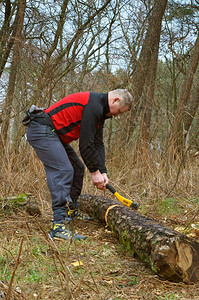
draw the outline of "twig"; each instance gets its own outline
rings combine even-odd
[[[95,286],[97,290],[97,293],[100,294],[99,290],[96,283],[92,274],[92,272],[90,272],[91,277]]]
[[[198,214],[199,213],[199,209],[198,209],[192,218],[189,222],[184,229],[184,231],[187,229],[194,220]]]
[[[36,222],[43,234],[45,239],[48,244],[50,248],[53,252],[53,261],[57,272],[61,283],[61,279],[60,273],[61,274],[64,276],[64,277],[66,284],[67,291],[65,292],[69,294],[70,299],[74,299],[72,291],[69,286],[69,281],[72,282],[75,286],[74,277],[70,270],[68,266],[65,262],[62,255],[59,250],[55,243],[54,243],[53,239],[49,237],[43,229],[38,220],[35,214],[33,216]],[[58,259],[64,271],[64,272],[58,270],[55,259],[55,257]],[[64,289],[62,282],[61,285],[63,290],[63,287]],[[67,272],[68,270],[68,274]]]
[[[54,255],[54,252],[52,256],[54,264],[54,265],[56,269],[56,271],[58,275],[62,289],[64,290],[64,288],[60,274],[60,273],[57,266]]]
[[[166,199],[174,189],[176,186],[179,178],[180,172],[182,166],[185,162],[186,155],[190,148],[192,144],[191,141],[185,152],[183,155],[181,162],[179,166],[177,175],[176,180],[173,186],[170,191],[169,191],[165,197]],[[199,132],[199,129],[194,135],[192,139],[192,143],[194,139],[196,139],[197,136]]]
[[[150,180],[151,183],[160,188],[164,191],[167,191],[168,193],[169,189],[161,185],[155,183],[151,181]],[[191,200],[181,194],[180,194],[176,192],[172,191],[172,193],[178,196],[183,198],[184,199],[188,201],[192,201]]]
[[[5,300],[9,300],[10,299],[10,295],[12,290],[12,286],[15,274],[16,271],[20,261],[20,256],[22,251],[23,239],[22,237],[21,242],[19,252],[15,265],[15,267],[12,274],[9,285],[7,293]]]
[[[182,165],[185,163],[185,158],[187,153],[191,146],[191,143],[188,148],[186,150],[183,156],[179,166],[176,178],[176,180],[173,186],[170,191],[166,194],[165,198],[167,198],[169,196],[176,186],[178,182],[179,177]]]
[[[65,265],[63,257],[60,252],[58,248],[54,242],[52,238],[49,237],[43,229],[38,220],[36,216],[35,215],[33,216],[37,224],[42,232],[44,236],[46,241],[53,252],[59,261],[63,269],[65,270],[64,264]],[[70,275],[69,277],[67,274],[67,278],[74,284],[75,284],[74,281],[74,277],[71,272],[68,266],[66,264],[66,267]],[[53,247],[54,245],[55,249]],[[56,252],[55,250],[56,248]],[[71,279],[70,277],[71,275]]]

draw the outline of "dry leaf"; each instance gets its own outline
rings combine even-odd
[[[82,266],[83,264],[83,262],[81,261],[77,261],[70,264],[76,267]]]

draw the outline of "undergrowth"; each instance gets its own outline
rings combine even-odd
[[[28,145],[24,145],[19,153],[15,154],[8,150],[1,156],[0,187],[0,236],[1,240],[0,251],[0,297],[7,299],[122,299],[191,299],[198,299],[198,285],[193,289],[182,284],[166,283],[162,281],[126,250],[119,243],[111,233],[97,222],[90,223],[83,221],[76,221],[71,225],[89,237],[86,241],[77,242],[51,241],[47,236],[51,223],[52,218],[51,203],[43,166],[33,151]],[[107,165],[110,182],[124,197],[136,200],[140,205],[140,213],[156,219],[158,221],[174,228],[182,226],[186,229],[199,222],[198,214],[199,190],[197,157],[187,156],[185,165],[179,170],[180,162],[175,162],[168,167],[158,153],[149,151],[142,157],[137,156],[135,161],[134,150],[127,149],[121,153],[121,148],[115,146],[107,160]],[[89,172],[86,171],[84,180],[83,193],[105,196],[104,192],[95,189],[92,185]],[[25,201],[35,201],[41,210],[42,215],[37,217],[30,216],[24,208]],[[113,195],[108,190],[105,194],[106,197],[114,199]],[[74,266],[73,262],[82,262],[82,266]]]

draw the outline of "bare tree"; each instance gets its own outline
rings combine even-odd
[[[63,31],[66,27],[67,14],[70,9],[66,10],[67,6],[68,6],[70,1],[64,0],[62,4],[60,16],[57,22],[57,27],[56,32],[54,38],[50,47],[46,53],[45,61],[42,67],[42,71],[39,75],[37,86],[34,93],[33,99],[39,99],[41,106],[45,104],[46,100],[45,93],[46,89],[48,94],[49,87],[49,83],[51,83],[53,89],[58,83],[59,85],[60,80],[76,68],[80,63],[78,60],[78,55],[81,49],[81,44],[83,48],[86,42],[84,39],[84,35],[88,35],[86,31],[90,32],[91,25],[96,16],[100,15],[111,1],[112,0],[107,0],[101,7],[94,9],[91,7],[87,6],[87,10],[89,9],[92,13],[84,16],[79,11],[78,5],[76,2],[75,10],[77,10],[77,13],[75,21],[76,29],[64,45],[62,44],[62,50],[60,51],[58,47],[58,43],[63,37]],[[92,49],[94,45],[92,41],[90,41],[90,47],[88,44],[88,49]],[[98,50],[95,49],[90,55],[87,50],[86,56],[90,56]],[[54,75],[53,82],[52,81],[52,74]],[[88,40],[91,40],[90,36]],[[102,47],[103,45],[99,46]]]
[[[192,130],[191,130],[193,126],[192,125],[193,121],[195,116],[197,116],[197,112],[199,108],[199,83],[197,82],[196,81],[196,86],[194,90],[190,96],[190,100],[188,105],[186,109],[186,114],[184,118],[184,136],[183,136],[186,142],[185,143],[185,150],[188,148],[192,140],[191,135]],[[199,128],[199,121],[196,121],[196,126],[195,124],[196,130],[196,132],[194,132],[194,139],[196,146],[197,144],[197,137],[199,133],[199,131],[197,131],[197,128]]]
[[[127,139],[129,139],[134,129],[135,125],[135,119],[136,113],[139,103],[144,87],[150,64],[152,55],[153,54],[156,43],[161,31],[162,19],[163,18],[167,3],[167,0],[159,1],[156,0],[153,7],[151,17],[150,15],[149,23],[145,38],[143,42],[141,53],[135,69],[132,75],[132,78],[130,84],[130,90],[133,95],[134,99],[134,106],[131,111],[130,118],[130,123],[128,137]]]
[[[19,0],[17,29],[14,42],[13,55],[10,70],[9,82],[6,96],[4,105],[2,111],[2,117],[1,115],[2,120],[1,135],[3,141],[7,140],[9,126],[11,113],[14,95],[15,85],[19,61],[21,44],[22,42],[22,33],[24,18],[26,6],[26,0],[21,0],[23,1],[20,1]]]
[[[2,26],[0,30],[0,43],[1,41],[0,48],[0,78],[2,74],[13,46],[14,40],[18,33],[17,28],[18,21],[19,15],[19,11],[18,9],[16,13],[18,2],[17,0],[11,5],[11,1],[10,0],[6,0],[5,3],[5,7],[4,18]],[[12,22],[13,17],[14,21]]]
[[[159,32],[159,36],[156,40],[156,41],[153,53],[151,58],[149,70],[146,79],[143,96],[142,99],[142,114],[143,116],[141,120],[140,131],[140,137],[139,137],[141,144],[145,147],[143,148],[148,148],[151,138],[150,130],[151,124],[151,119],[153,108],[154,96],[155,88],[156,76],[158,60],[159,49],[160,35],[160,30]]]
[[[178,106],[175,115],[173,126],[171,127],[170,136],[170,142],[169,147],[173,147],[171,148],[174,149],[174,153],[179,151],[179,153],[183,151],[183,146],[182,141],[183,143],[182,134],[182,123],[183,119],[186,114],[186,109],[190,98],[190,94],[192,86],[195,73],[198,65],[199,59],[199,35],[196,40],[194,48],[191,57],[189,65],[181,91]]]

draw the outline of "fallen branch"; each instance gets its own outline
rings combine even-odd
[[[131,210],[125,206],[121,205],[114,201],[103,197],[87,195],[80,195],[78,202],[82,211],[100,220],[103,224],[107,224],[119,239],[121,243],[125,245],[131,252],[140,258],[156,273],[160,276],[168,280],[178,282],[182,281],[187,283],[197,281],[199,278],[199,243],[188,237],[184,234],[180,233],[158,223],[156,221],[142,215],[137,212]]]

